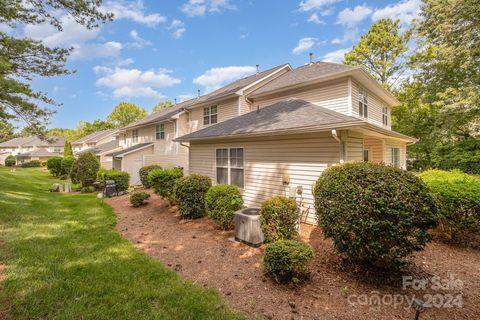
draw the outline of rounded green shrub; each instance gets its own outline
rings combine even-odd
[[[297,224],[299,221],[300,213],[294,199],[282,196],[275,196],[268,199],[262,203],[260,211],[260,218],[261,228],[267,243],[279,240],[284,240],[291,239],[297,235]]]
[[[148,176],[149,172],[150,172],[157,169],[162,169],[162,167],[158,165],[148,165],[150,166],[145,166],[140,169],[139,172],[140,179],[142,184],[145,188],[149,188],[150,186],[148,182]]]
[[[126,172],[119,171],[113,170],[109,170],[101,168],[97,173],[97,176],[96,181],[100,183],[104,184],[106,180],[113,180],[115,181],[116,189],[117,192],[121,191],[125,191],[128,190],[130,177],[128,173]]]
[[[30,160],[32,161],[25,162],[21,164],[21,167],[24,168],[41,167],[41,162],[38,160]]]
[[[332,238],[335,250],[339,253],[344,255],[352,261],[383,268],[400,267],[408,255],[415,251],[420,251],[431,238],[427,231],[436,225],[437,215],[436,203],[425,184],[418,177],[411,173],[394,167],[366,162],[354,162],[334,166],[329,168],[322,173],[318,180],[314,191],[316,214],[324,236]]]
[[[298,283],[307,279],[309,275],[308,263],[314,258],[314,253],[310,246],[302,242],[294,240],[280,240],[269,244],[265,246],[264,261],[264,272],[276,281],[280,283],[286,283],[291,282]]]
[[[61,162],[61,174],[64,175],[69,175],[74,162],[75,162],[75,157],[71,156],[64,156]]]
[[[82,187],[81,189],[81,193],[93,193],[95,190],[96,189],[92,186],[85,186],[87,187]]]
[[[130,195],[130,201],[133,207],[138,207],[142,205],[146,199],[150,198],[150,194],[143,192],[135,192]]]
[[[153,187],[154,191],[159,195],[172,201],[174,200],[173,193],[174,195],[174,188],[175,182],[183,176],[183,171],[178,169],[153,169],[148,175],[148,182],[151,187]]]
[[[73,165],[70,173],[70,177],[73,183],[80,183],[84,187],[92,186],[96,179],[100,166],[100,164],[97,158],[94,154],[90,152],[86,152],[81,154],[75,161]]]
[[[458,170],[447,171],[439,170],[429,170],[420,174],[420,178],[427,184],[439,204],[440,224],[437,230],[440,237],[444,240],[476,246],[480,246],[480,178],[464,173]]]
[[[6,157],[4,162],[6,167],[11,167],[16,165],[16,157],[12,155],[10,155]]]
[[[54,157],[50,157],[47,161],[47,168],[52,175],[54,176],[58,176],[62,174],[62,157],[58,156],[52,156]]]
[[[211,186],[211,179],[207,176],[192,174],[192,175],[181,178],[175,184],[174,194],[175,200],[180,210],[180,213],[183,218],[192,219],[202,217],[205,213],[205,195]]]
[[[214,220],[222,229],[228,229],[233,226],[234,212],[241,209],[243,206],[243,201],[242,196],[237,186],[231,185],[220,184],[211,187],[206,194],[205,199],[205,206],[208,216]]]

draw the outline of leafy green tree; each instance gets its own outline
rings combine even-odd
[[[105,121],[100,119],[97,119],[92,122],[82,121],[79,122],[77,126],[77,130],[79,135],[79,138],[95,132],[111,129],[115,128],[115,124],[109,121]]]
[[[73,155],[73,151],[71,143],[69,141],[65,141],[64,146],[64,157],[74,156]]]
[[[62,128],[56,128],[52,129],[47,130],[47,136],[57,136],[62,137],[69,141],[74,141],[80,138],[80,132],[74,129]]]
[[[134,122],[145,117],[147,114],[146,110],[132,103],[125,102],[121,102],[114,108],[112,112],[108,115],[107,120],[115,125],[115,127],[122,127]]]
[[[1,121],[3,122],[0,122],[0,142],[6,141],[11,139],[14,137],[13,126],[9,123],[5,122]]]
[[[1,122],[12,121],[23,121],[29,124],[34,128],[38,128],[44,125],[53,112],[49,108],[37,105],[56,105],[56,103],[43,92],[35,91],[28,82],[35,77],[48,77],[72,73],[64,67],[71,48],[53,48],[45,46],[42,42],[21,36],[19,32],[9,34],[0,30],[0,118]],[[37,25],[47,23],[53,26],[58,30],[62,30],[62,21],[59,13],[64,13],[70,16],[73,20],[89,29],[97,27],[99,22],[103,22],[112,18],[112,14],[105,14],[99,11],[102,0],[81,0],[71,1],[55,0],[39,1],[35,0],[15,1],[2,1],[0,8],[0,24],[15,28],[22,25]]]
[[[372,25],[367,33],[361,37],[359,43],[353,46],[352,50],[345,54],[344,63],[349,65],[362,66],[376,79],[386,88],[390,88],[396,85],[406,68],[407,60],[405,55],[408,49],[407,44],[411,36],[411,31],[402,32],[400,22],[398,19],[394,21],[389,18],[387,19],[382,19]]]
[[[160,101],[153,107],[152,112],[152,113],[160,111],[166,108],[172,107],[174,104],[170,101]]]

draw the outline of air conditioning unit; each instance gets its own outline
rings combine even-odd
[[[260,208],[246,208],[235,212],[235,240],[246,244],[253,247],[259,247],[264,241],[264,236],[260,224]]]

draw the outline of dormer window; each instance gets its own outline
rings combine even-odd
[[[164,124],[157,124],[156,127],[156,140],[164,140],[165,138],[165,131]]]
[[[382,112],[382,122],[384,126],[388,126],[388,109],[387,107],[383,107]]]
[[[203,124],[205,125],[216,124],[217,122],[217,105],[212,105],[214,106],[204,107],[203,112],[204,110],[203,117]]]
[[[359,87],[359,98],[358,96],[359,104],[359,116],[364,118],[368,118],[368,101],[367,90],[362,87]]]

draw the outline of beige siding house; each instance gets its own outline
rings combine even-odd
[[[209,175],[214,183],[226,183],[238,185],[242,191],[246,206],[258,206],[267,198],[274,195],[294,196],[301,208],[303,221],[314,224],[314,215],[312,186],[326,167],[348,161],[371,161],[406,168],[406,145],[417,141],[410,137],[391,131],[390,114],[393,106],[400,104],[395,98],[360,68],[321,62],[317,62],[288,71],[247,93],[241,99],[240,115],[210,126],[199,127],[187,135],[179,137],[176,141],[189,144],[189,172]]]
[[[49,159],[50,157],[55,156],[63,155],[63,152],[65,140],[63,137],[50,137],[46,139],[41,139],[35,136],[28,137],[24,137],[16,138],[0,143],[0,159],[2,166],[6,158],[10,155],[17,156],[17,163],[27,162],[33,160],[38,160],[43,162]]]
[[[95,132],[72,142],[72,148],[76,156],[82,153],[89,152],[93,153],[99,161],[102,168],[109,169],[113,169],[113,162],[112,157],[105,155],[119,149],[118,134],[116,129],[109,129],[101,131]]]

